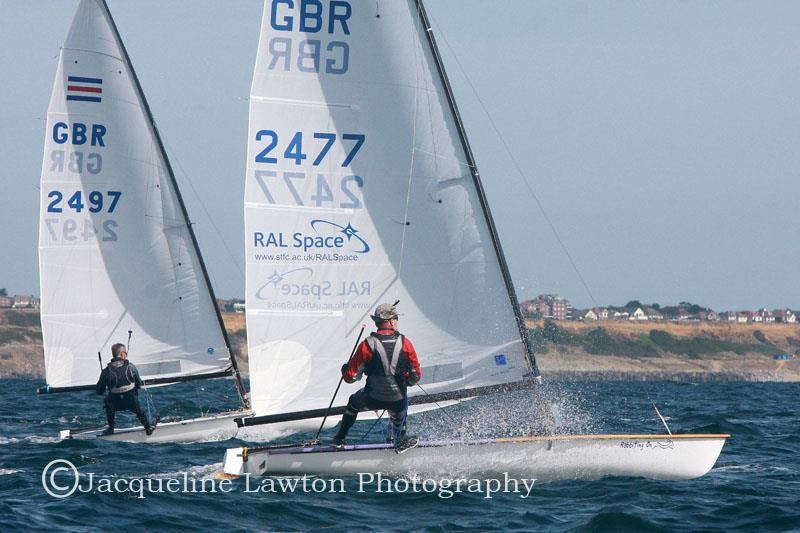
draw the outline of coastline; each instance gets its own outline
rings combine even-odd
[[[694,382],[717,381],[800,382],[800,357],[785,361],[776,361],[769,353],[781,351],[794,354],[800,341],[800,325],[769,324],[763,325],[712,323],[678,324],[666,322],[632,323],[621,321],[607,321],[591,323],[560,321],[557,327],[577,337],[602,327],[616,340],[639,340],[654,330],[668,332],[677,339],[713,339],[738,347],[739,353],[724,351],[713,354],[688,355],[671,353],[663,350],[644,356],[588,353],[578,342],[566,343],[544,342],[538,347],[537,359],[543,378],[550,380],[603,381],[679,381]],[[44,379],[43,354],[38,314],[34,311],[2,310],[0,314],[0,379],[15,378]],[[246,375],[248,371],[245,320],[242,313],[223,313],[224,321],[242,371]],[[760,344],[753,340],[755,330],[763,332],[769,342]],[[542,327],[542,323],[528,322],[530,328]]]

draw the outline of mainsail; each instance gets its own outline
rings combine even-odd
[[[144,96],[104,0],[82,0],[61,53],[48,111],[42,171],[39,246],[42,308],[41,313],[47,385],[43,391],[78,390],[92,386],[99,376],[98,351],[107,359],[111,344],[126,341],[129,329],[133,331],[131,355],[144,379],[154,383],[230,375],[235,369],[227,338],[187,214]]]
[[[251,94],[245,198],[246,304],[252,402],[256,415],[279,418],[280,413],[318,410],[326,406],[362,322],[369,322],[369,313],[379,302],[400,300],[400,328],[411,336],[420,354],[426,391],[433,395],[520,382],[527,373],[539,376],[516,304],[516,299],[466,138],[421,4],[412,0],[384,2],[266,0]]]

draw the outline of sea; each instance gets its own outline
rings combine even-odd
[[[211,491],[227,447],[249,445],[241,440],[179,444],[140,444],[102,441],[58,441],[58,429],[103,425],[102,399],[90,393],[36,395],[37,380],[0,380],[0,531],[43,529],[55,531],[184,531],[190,529],[237,531],[490,531],[800,531],[800,384],[736,382],[548,382],[533,400],[529,390],[491,396],[410,417],[410,430],[423,438],[510,436],[539,432],[542,417],[560,433],[662,433],[665,429],[653,406],[657,406],[673,433],[731,433],[712,472],[692,481],[658,481],[635,478],[610,478],[593,481],[564,481],[535,484],[530,492],[461,492],[448,495],[436,489],[405,490],[395,477],[391,490],[380,491],[356,478],[343,478],[343,487],[325,485],[329,480],[314,478],[303,488],[282,487],[276,478],[272,491],[247,490],[242,479],[230,481],[225,491]],[[153,408],[162,418],[195,416],[237,405],[235,393],[228,379],[198,385],[189,383],[151,390]],[[380,423],[363,420],[352,429],[350,441],[381,439]],[[63,461],[70,461],[79,473],[78,488],[70,497],[53,497],[44,486],[49,483],[69,488],[74,478]],[[133,421],[131,415],[119,415],[118,427]],[[308,439],[314,435],[298,435],[285,441]],[[60,460],[53,466],[42,476],[48,464]]]

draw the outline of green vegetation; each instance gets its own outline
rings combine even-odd
[[[738,343],[703,337],[685,338],[676,337],[666,332],[657,330],[651,330],[649,336],[654,343],[659,346],[662,350],[695,358],[705,355],[712,355],[724,352],[732,352],[740,355],[750,352],[760,352],[768,355],[774,353],[774,348],[768,345],[761,345]]]
[[[0,317],[0,322],[13,326],[24,327],[40,327],[40,318],[39,313],[33,312],[24,312],[13,310],[5,310]]]
[[[559,327],[553,320],[546,320],[542,326],[529,330],[529,335],[535,350],[539,353],[544,353],[548,351],[550,345],[558,345],[581,346],[587,353],[602,355],[617,355],[635,357],[653,357],[659,355],[658,349],[647,336],[643,335],[636,339],[631,339],[611,335],[607,330],[601,327],[594,328],[585,335],[576,334]]]
[[[527,331],[536,351],[540,353],[546,353],[551,345],[581,346],[587,353],[599,355],[609,355],[633,357],[657,357],[664,353],[668,353],[697,358],[716,355],[727,352],[742,355],[746,353],[762,353],[768,355],[774,354],[776,349],[766,338],[762,332],[758,330],[753,334],[760,344],[752,344],[728,341],[707,337],[677,337],[665,331],[653,329],[647,334],[641,334],[634,338],[611,333],[603,327],[597,327],[590,330],[585,334],[576,333],[565,329],[552,320],[546,320],[542,326]]]
[[[615,355],[635,357],[652,357],[660,355],[658,350],[647,337],[643,335],[635,339],[613,336],[605,328],[599,327],[588,332],[582,343],[583,348],[589,353],[600,355]]]
[[[764,334],[761,330],[754,330],[753,335],[760,343],[765,344],[769,344],[769,342],[766,338]]]
[[[28,340],[28,331],[22,328],[8,327],[0,329],[0,345],[25,342]]]

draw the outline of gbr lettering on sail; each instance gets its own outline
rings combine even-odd
[[[312,72],[339,75],[347,73],[349,63],[349,46],[346,39],[351,34],[347,23],[352,14],[352,8],[349,2],[342,0],[273,0],[270,9],[270,26],[278,34],[269,40],[266,48],[268,57],[268,69],[273,70]],[[304,35],[298,39],[298,33]]]

